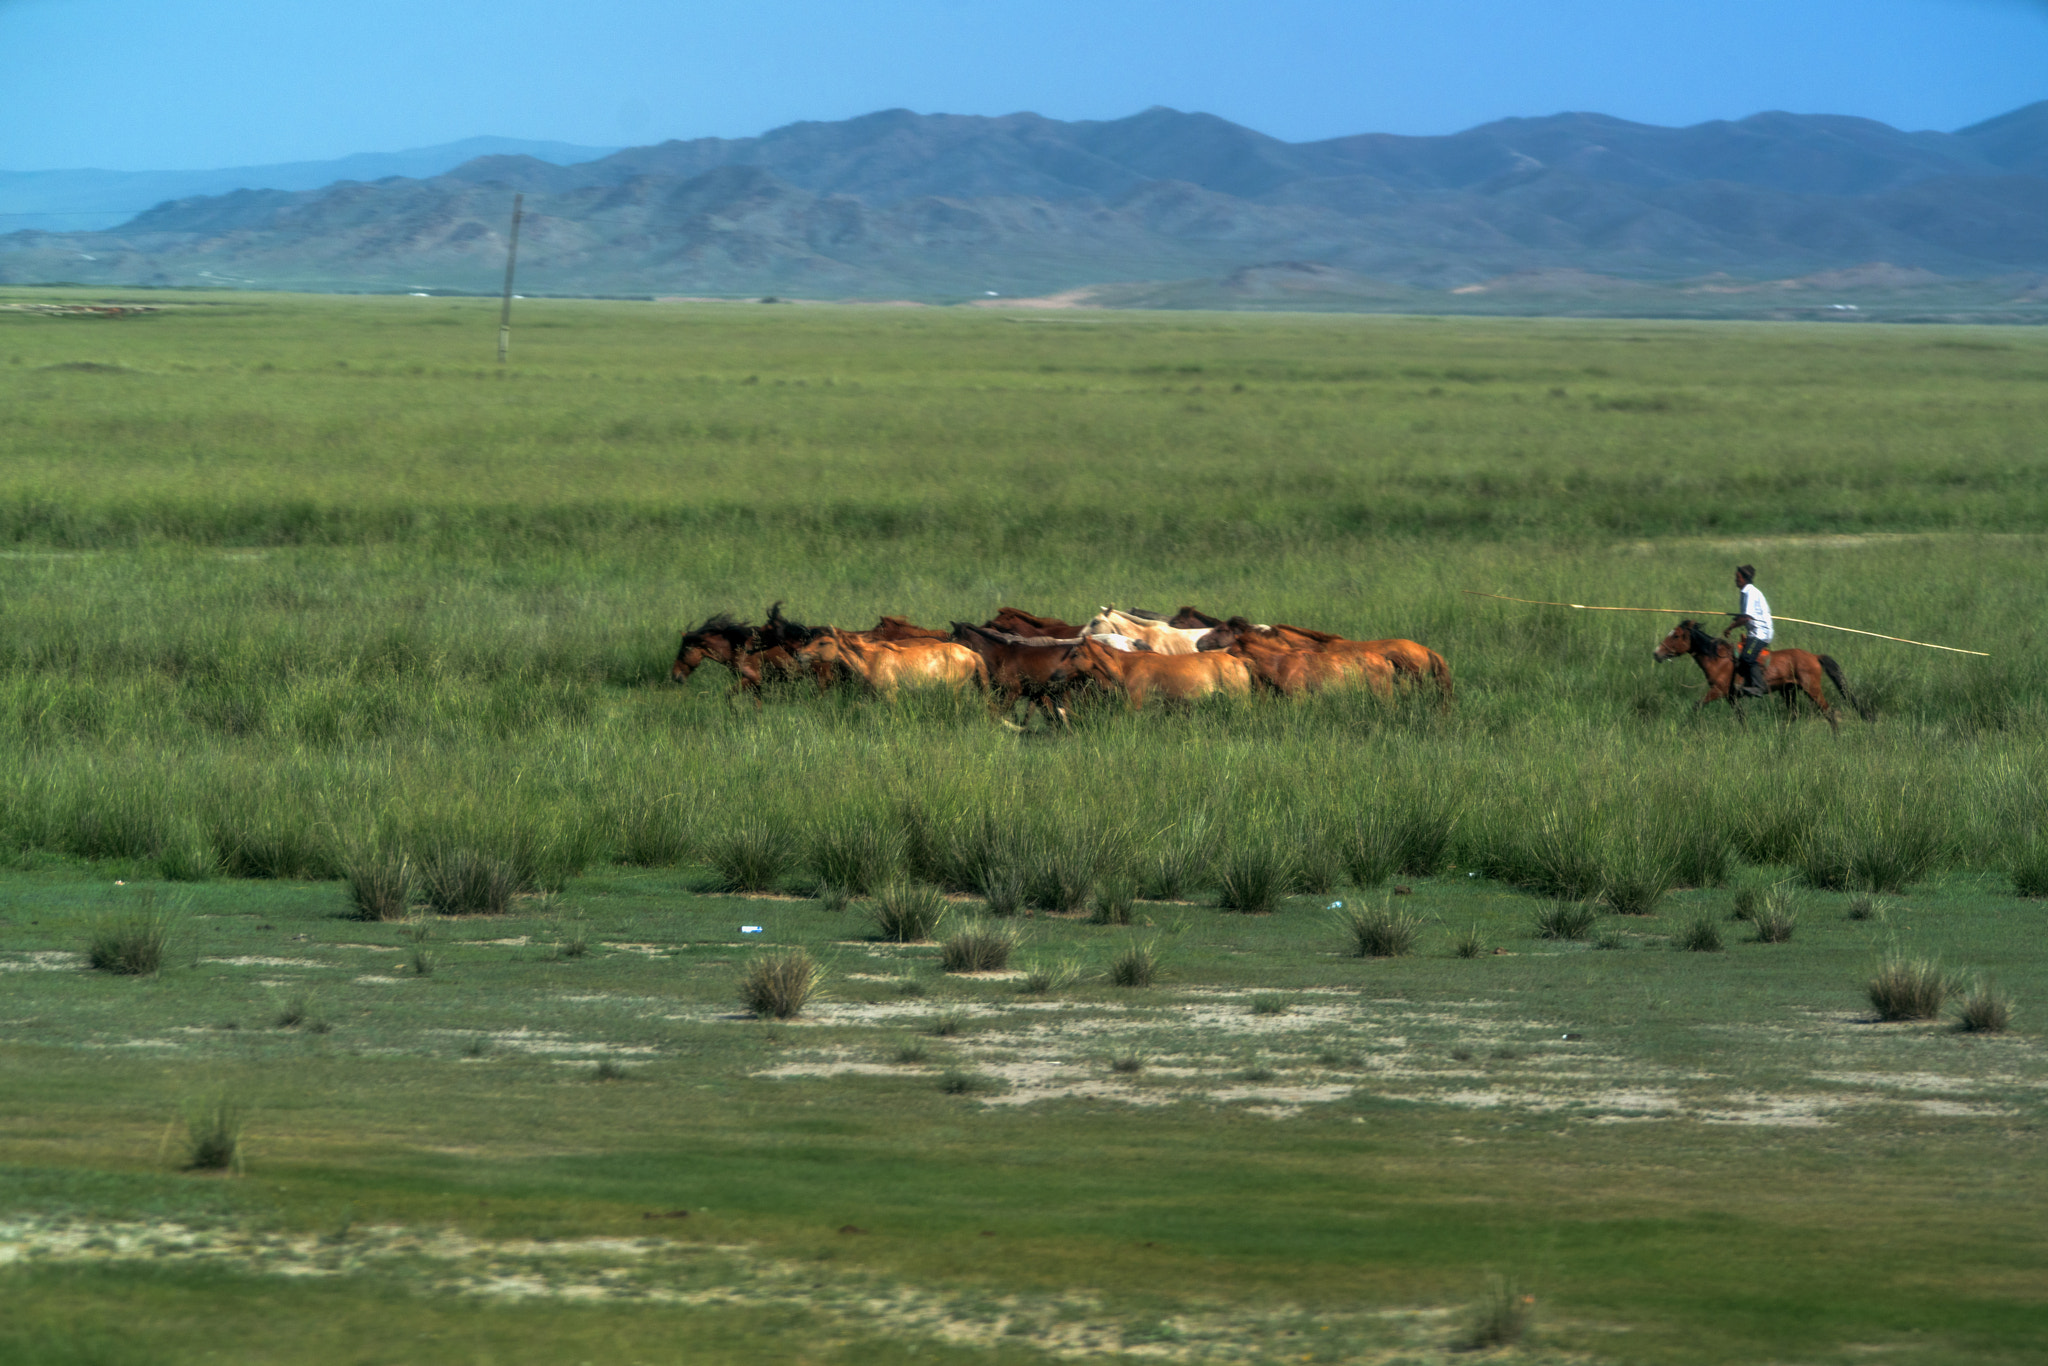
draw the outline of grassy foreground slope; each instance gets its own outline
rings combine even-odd
[[[1539,1296],[1533,1355],[1585,1360],[2027,1361],[2048,1334],[2040,1288],[2041,902],[2016,898],[2048,808],[2048,670],[2041,664],[2048,338],[2006,331],[531,303],[501,374],[482,302],[172,296],[164,313],[94,321],[0,312],[0,839],[6,1113],[0,1141],[9,1360],[651,1360],[1023,1360],[1144,1348],[1192,1360],[1428,1360],[1451,1351],[1494,1273]],[[755,615],[778,597],[802,620],[979,619],[1001,602],[1070,614],[1104,603],[1203,608],[1430,643],[1458,672],[1456,709],[1332,700],[1139,715],[1092,708],[1069,737],[1001,730],[978,704],[787,695],[736,709],[711,669],[680,690],[665,681],[676,630],[720,607]],[[1131,929],[1041,918],[1017,956],[1081,974],[1044,998],[1007,979],[955,980],[808,897],[821,836],[879,830],[927,874],[961,841],[1097,851],[1099,876],[1155,886],[1180,861],[1182,903],[1140,902]],[[1648,659],[1668,619],[1515,607],[1458,592],[1725,609],[1735,561],[1755,561],[1780,612],[1993,651],[1985,661],[1791,627],[1783,640],[1836,655],[1875,723],[1690,717],[1696,671]],[[498,855],[555,897],[488,920],[428,920],[429,975],[397,925],[349,923],[334,876],[356,850]],[[1995,1038],[1871,1021],[1860,983],[1888,951],[1931,955],[2018,998],[2018,1030]],[[1352,960],[1322,905],[1346,898],[1345,853],[1372,822],[1399,835],[1424,933],[1413,958]],[[829,959],[833,982],[806,1024],[735,1019],[734,980],[760,946],[740,924]],[[1535,938],[1535,912],[1640,871],[1646,849],[1682,884],[1648,917],[1605,916],[1586,942]],[[174,927],[167,967],[138,981],[83,970],[89,928],[148,894]],[[181,1107],[222,1091],[252,1107],[240,1178],[183,1175]],[[1221,914],[1203,855],[1298,854],[1297,895],[1269,919]],[[707,853],[762,832],[788,844],[776,902],[708,896]],[[1798,898],[1798,933],[1768,946],[1728,919],[1735,891],[1775,884]],[[1133,938],[1166,954],[1159,987],[1121,991],[1100,974]],[[1869,921],[1846,916],[1875,873],[1906,889]],[[1675,948],[1697,915],[1723,926],[1723,953]]]

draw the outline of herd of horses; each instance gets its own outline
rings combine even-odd
[[[1259,689],[1290,698],[1337,689],[1358,689],[1386,699],[1403,690],[1423,689],[1448,709],[1454,697],[1452,674],[1441,654],[1408,639],[1354,640],[1301,626],[1256,624],[1241,616],[1222,619],[1184,605],[1173,615],[1107,606],[1082,625],[1005,606],[981,625],[955,621],[943,632],[888,615],[862,632],[801,624],[786,617],[778,600],[758,625],[720,613],[683,634],[671,674],[681,684],[706,661],[724,665],[759,706],[764,682],[814,680],[820,692],[847,680],[887,695],[908,687],[979,688],[1000,705],[1028,704],[1064,726],[1069,698],[1080,689],[1121,693],[1134,710],[1154,699],[1183,702],[1214,694],[1247,694]],[[1783,648],[1767,655],[1764,686],[1792,708],[1804,692],[1834,729],[1839,723],[1823,692],[1823,677],[1868,721],[1873,712],[1852,695],[1832,657]],[[1741,718],[1730,645],[1688,619],[1670,633],[1653,652],[1657,662],[1690,654],[1709,684],[1699,706],[1726,699]]]
[[[1065,724],[1069,695],[1086,688],[1121,693],[1135,710],[1153,699],[1187,701],[1217,693],[1242,694],[1261,689],[1289,697],[1334,689],[1362,689],[1386,699],[1403,686],[1427,687],[1447,707],[1453,699],[1452,673],[1441,655],[1406,638],[1359,641],[1299,626],[1256,624],[1240,616],[1224,620],[1185,606],[1172,616],[1109,606],[1081,625],[1004,606],[982,625],[954,621],[943,633],[891,615],[864,631],[804,625],[784,616],[778,601],[759,625],[720,613],[683,635],[671,676],[682,683],[705,661],[722,663],[758,704],[764,682],[813,678],[821,690],[850,679],[887,695],[907,686],[978,687],[1002,704],[1026,703],[1043,710],[1049,721]]]

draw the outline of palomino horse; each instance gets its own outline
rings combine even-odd
[[[1836,662],[1831,657],[1794,649],[1769,650],[1764,659],[1764,686],[1783,699],[1788,716],[1794,711],[1798,691],[1805,691],[1834,730],[1839,731],[1837,717],[1822,693],[1823,674],[1866,722],[1874,719],[1874,712],[1850,692]],[[1745,719],[1731,687],[1735,672],[1735,651],[1729,643],[1713,636],[1689,619],[1682,621],[1658,646],[1652,656],[1659,663],[1689,653],[1696,659],[1709,685],[1695,709],[1726,699],[1740,721]]]
[[[1291,647],[1248,633],[1238,635],[1229,652],[1244,659],[1255,678],[1285,696],[1299,696],[1309,691],[1364,686],[1382,698],[1391,697],[1395,672],[1393,665],[1383,656],[1365,651],[1337,652]]]
[[[1085,637],[1079,644],[1076,664],[1080,673],[1105,685],[1123,690],[1133,711],[1141,707],[1154,694],[1169,700],[1184,701],[1218,692],[1245,694],[1251,690],[1251,674],[1246,662],[1232,655],[1217,652],[1174,654],[1155,652],[1123,652],[1110,648],[1094,637]]]
[[[1150,614],[1137,614],[1107,606],[1085,625],[1083,633],[1088,636],[1121,635],[1142,643],[1161,654],[1192,654],[1197,652],[1198,642],[1211,632],[1207,627],[1190,630],[1168,626],[1164,619]]]
[[[797,654],[803,663],[818,660],[842,665],[881,694],[892,694],[902,687],[941,685],[957,688],[971,682],[985,689],[989,683],[989,673],[979,654],[966,646],[942,641],[865,642],[835,628],[827,628]]]

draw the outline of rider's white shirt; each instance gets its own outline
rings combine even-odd
[[[1774,629],[1769,606],[1764,596],[1753,582],[1741,588],[1741,612],[1752,619],[1746,633],[1761,643],[1768,643],[1773,639]]]

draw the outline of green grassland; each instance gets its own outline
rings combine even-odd
[[[1148,1351],[1186,1360],[1433,1360],[1454,1351],[1495,1275],[1538,1297],[1526,1357],[1606,1361],[2040,1360],[2042,902],[2014,895],[2048,878],[2048,672],[2039,650],[2048,543],[2048,337],[1994,329],[523,302],[510,367],[491,364],[496,308],[481,301],[164,294],[162,313],[90,320],[0,312],[0,980],[7,984],[0,1202],[10,1303],[0,1355],[27,1361],[939,1360],[1018,1361]],[[676,632],[717,609],[757,616],[776,598],[800,621],[980,620],[1002,603],[1071,616],[1104,604],[1209,610],[1431,644],[1457,673],[1457,702],[1257,699],[1178,712],[1083,705],[1071,734],[997,726],[980,700],[775,692],[757,712],[715,670],[668,682]],[[1037,914],[1017,959],[1072,970],[1052,992],[939,973],[933,946],[893,946],[812,896],[835,839],[880,847],[874,875],[942,882],[965,918],[989,860],[1139,891],[1132,927]],[[1649,658],[1670,618],[1515,606],[1462,593],[1728,610],[1735,562],[1753,560],[1778,612],[1991,652],[1981,659],[1788,625],[1779,642],[1833,654],[1875,721],[1694,714],[1698,670]],[[509,915],[358,923],[337,876],[389,854],[428,870],[457,852],[499,861],[522,890]],[[1862,984],[1888,953],[1928,954],[2019,1002],[2010,1033],[1874,1022]],[[763,946],[809,945],[830,968],[824,999],[787,1025],[742,1016],[735,982]],[[91,927],[146,900],[172,929],[166,966],[139,979],[83,969]],[[180,1108],[221,1093],[250,1108],[239,1175],[183,1173]],[[1423,927],[1412,957],[1349,958],[1328,901],[1377,904],[1395,880]],[[1585,942],[1535,938],[1539,909],[1648,883],[1654,915],[1602,915]],[[1796,897],[1797,934],[1765,945],[1728,916],[1737,892],[1770,884]],[[1222,871],[1260,862],[1288,895],[1270,917],[1217,910]],[[726,896],[713,869],[764,848],[771,899]],[[1108,962],[1135,941],[1164,956],[1157,986],[1108,986]],[[1724,952],[1676,947],[1700,914],[1724,928]]]

